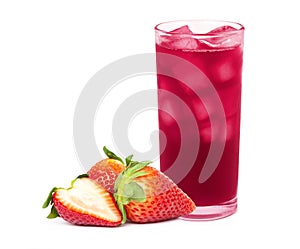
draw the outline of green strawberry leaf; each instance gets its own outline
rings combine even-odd
[[[134,194],[134,190],[131,185],[131,183],[128,183],[124,185],[123,194],[126,199],[130,200],[130,199]]]
[[[123,160],[111,151],[106,148],[106,146],[104,146],[103,149],[104,152],[108,158],[114,159],[119,161],[124,164]]]
[[[53,193],[57,191],[59,188],[55,187],[53,188],[52,188],[47,197],[47,198],[43,204],[42,208],[47,208],[51,203],[52,205],[52,197]]]
[[[143,189],[138,183],[134,182],[130,182],[124,186],[124,195],[129,195],[126,197],[130,200],[136,201],[138,202],[142,202],[146,201],[146,198],[145,193]]]
[[[130,199],[125,196],[121,196],[121,202],[124,206],[125,205],[129,204],[130,200]]]
[[[60,216],[57,211],[54,205],[52,205],[51,210],[51,211],[47,217],[48,219],[52,219],[57,217],[61,217]]]
[[[127,176],[131,176],[134,173],[140,170],[151,163],[153,162],[151,161],[143,161],[139,162],[132,166],[128,168],[124,171]]]
[[[118,207],[122,215],[122,220],[121,224],[124,224],[126,222],[127,218],[126,209],[125,211],[124,205],[121,201],[117,201],[118,199],[118,197],[115,193],[114,196],[115,199],[117,202]]]
[[[140,162],[136,161],[131,161],[129,165],[128,164],[127,168],[130,168],[138,164]]]
[[[51,210],[48,216],[46,217],[50,219],[54,218],[59,217],[59,215],[56,209],[53,204],[52,197],[53,193],[54,193],[59,189],[61,188],[53,187],[55,188],[52,188],[47,197],[47,198],[43,204],[42,208],[46,208],[50,205],[52,206],[51,209]]]
[[[89,177],[88,174],[84,173],[86,174],[82,174],[78,176],[77,177],[76,179],[84,178],[88,178]]]
[[[127,179],[132,180],[138,177],[144,176],[150,173],[146,172],[147,171],[138,171],[132,174],[131,175],[131,176]]]
[[[73,187],[74,183],[77,179],[84,178],[88,178],[89,177],[88,174],[82,174],[78,176],[73,180],[71,182],[71,189]]]
[[[116,193],[118,189],[119,184],[122,180],[123,176],[123,172],[119,174],[116,179],[114,185],[114,192]]]
[[[130,156],[126,157],[125,162],[126,160],[126,166],[128,167],[130,164],[132,160],[133,156],[134,155],[128,155]]]

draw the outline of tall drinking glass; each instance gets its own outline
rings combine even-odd
[[[199,20],[191,20],[187,21],[174,21],[158,24],[155,28],[159,117],[160,139],[160,168],[166,174],[185,192],[192,198],[197,207],[193,213],[181,218],[191,220],[211,220],[225,217],[235,213],[237,206],[237,197],[238,175],[240,129],[241,91],[243,52],[243,42],[244,28],[241,24],[223,21]]]

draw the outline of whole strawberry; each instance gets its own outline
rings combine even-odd
[[[123,172],[118,177],[115,184],[115,189],[116,193],[114,195],[123,216],[123,221],[127,218],[133,222],[142,223],[162,221],[175,218],[186,215],[192,212],[196,207],[193,201],[168,177],[158,170],[150,166],[146,166],[151,162],[147,161],[148,162],[131,162]]]
[[[55,218],[59,216],[70,223],[78,225],[105,226],[117,226],[121,224],[122,220],[122,215],[117,207],[113,196],[102,187],[94,180],[87,178],[87,175],[82,175],[71,182],[71,187],[67,189],[61,188],[53,188],[50,192],[48,197],[42,207],[45,208],[52,204],[50,215],[46,218]]]
[[[114,192],[114,187],[115,181],[118,175],[125,169],[125,165],[123,163],[122,159],[116,156],[113,152],[109,151],[106,147],[103,147],[103,149],[108,158],[104,159],[100,161],[90,168],[90,169],[87,173],[89,177],[90,178],[96,181],[104,188],[109,192],[112,193]]]

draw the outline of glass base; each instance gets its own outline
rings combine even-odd
[[[197,206],[195,210],[191,214],[184,216],[180,217],[180,219],[192,221],[207,221],[219,219],[224,218],[233,214],[237,211],[237,198],[235,198],[231,200],[217,205],[207,206]]]

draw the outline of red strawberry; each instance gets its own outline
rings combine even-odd
[[[122,159],[117,156],[113,153],[114,152],[109,151],[104,145],[103,150],[108,157],[108,158],[102,160],[95,164],[87,173],[89,177],[90,178],[96,181],[104,188],[111,193],[115,192],[114,191],[114,184],[117,177],[125,168],[125,166],[123,163]]]
[[[82,175],[71,182],[71,187],[67,189],[61,188],[53,188],[43,206],[45,209],[50,203],[52,205],[51,211],[47,218],[55,218],[59,216],[65,220],[73,224],[80,225],[105,226],[117,226],[121,224],[122,219],[122,215],[117,207],[113,196],[103,188],[94,180],[87,178],[87,175]]]
[[[87,173],[91,179],[95,180],[96,181],[104,188],[109,192],[112,193],[114,192],[114,184],[117,177],[125,168],[124,164],[117,160],[109,158],[106,158],[95,164]]]
[[[116,187],[117,191],[115,195],[118,205],[123,215],[123,223],[126,218],[126,213],[129,220],[139,223],[154,222],[171,219],[186,215],[192,212],[195,208],[195,204],[175,183],[160,171],[150,166],[145,166],[150,162],[143,162],[139,163],[135,162],[131,166],[131,163],[119,176],[116,182]]]

